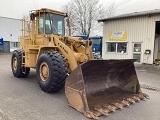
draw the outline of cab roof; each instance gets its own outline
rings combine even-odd
[[[66,13],[59,11],[54,10],[46,8],[42,8],[38,10],[33,10],[29,12],[36,14],[34,15],[39,15],[41,13],[51,13],[59,15],[66,17],[67,17],[67,13]]]

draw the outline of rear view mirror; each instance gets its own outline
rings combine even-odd
[[[32,22],[35,18],[35,17],[34,13],[31,13],[30,15],[30,19]]]

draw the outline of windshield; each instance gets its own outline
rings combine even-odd
[[[64,17],[59,15],[48,13],[47,15],[46,13],[45,20],[45,34],[55,34],[64,35]],[[42,30],[38,33],[42,33],[43,32],[43,20],[44,22],[43,15],[39,20],[39,27],[42,28]]]
[[[89,39],[92,40],[93,45],[100,45],[101,41],[102,40],[98,38],[96,39],[97,38],[91,39],[93,38]]]

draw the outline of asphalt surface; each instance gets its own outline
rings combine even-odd
[[[89,120],[82,114],[72,108],[68,106],[64,91],[64,89],[57,93],[53,94],[49,94],[42,91],[39,87],[37,83],[35,70],[32,70],[30,74],[27,78],[20,79],[13,77],[10,66],[11,54],[0,54],[0,120]],[[118,110],[114,112],[109,114],[108,116],[104,116],[100,117],[100,120],[160,120],[160,90],[159,92],[160,86],[160,67],[151,65],[144,65],[136,64],[137,75],[139,79],[140,84],[155,88],[158,90],[151,90],[142,88],[142,91],[146,93],[150,96],[150,99],[133,104],[128,107],[124,107],[122,110]]]

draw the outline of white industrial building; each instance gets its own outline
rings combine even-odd
[[[4,43],[3,46],[1,44],[0,48],[0,52],[6,52],[13,51],[13,49],[17,49],[17,48],[19,45],[18,38],[21,34],[21,31],[19,31],[23,28],[21,28],[22,24],[20,20],[21,19],[17,19],[2,17],[0,17],[0,38],[3,38]]]
[[[155,9],[157,10],[152,10],[148,11],[138,12],[116,16],[104,19],[98,20],[99,22],[103,22],[103,38],[102,57],[105,59],[129,59],[136,58],[138,63],[142,63],[153,64],[154,60],[159,59],[160,59],[160,9]]]

